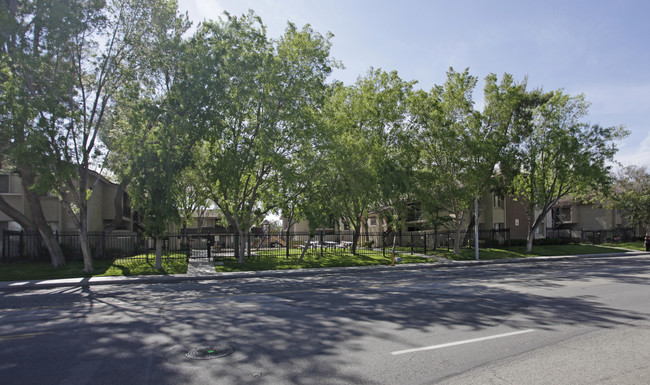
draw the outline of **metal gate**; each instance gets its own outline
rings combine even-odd
[[[191,251],[190,256],[190,260],[201,261],[208,261],[226,258],[233,258],[235,255],[235,249],[237,242],[236,236],[229,234],[221,234],[217,235],[192,235],[188,236],[188,243]]]

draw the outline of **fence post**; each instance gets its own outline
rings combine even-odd
[[[247,258],[251,257],[252,254],[251,249],[251,238],[252,236],[250,232],[251,231],[247,232],[247,236],[246,243],[247,241],[247,246],[246,248],[248,252],[246,256]]]
[[[238,258],[240,249],[239,246],[239,231],[235,231],[234,236],[234,254],[235,258]]]
[[[286,253],[286,257],[287,259],[289,258],[290,248],[290,227],[287,228],[285,244]]]
[[[206,249],[207,259],[208,261],[212,261],[211,254],[211,243],[210,236],[209,234],[206,238]]]
[[[414,243],[413,232],[411,232],[410,235],[411,250],[411,254],[415,253],[414,252]]]
[[[319,240],[320,238],[319,244],[320,242],[320,248],[321,258],[323,255],[323,230],[321,230]]]
[[[438,234],[438,230],[437,225],[434,231],[434,238],[433,251],[436,251],[437,249]]]
[[[424,235],[424,243],[423,254],[426,255],[427,247],[427,233],[425,230]]]

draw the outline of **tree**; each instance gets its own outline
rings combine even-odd
[[[187,102],[195,88],[203,86],[186,75],[194,64],[192,48],[182,37],[190,25],[185,17],[177,15],[175,3],[159,3],[160,8],[148,15],[150,24],[141,43],[148,42],[148,47],[138,44],[133,47],[138,56],[137,67],[124,67],[138,70],[134,75],[123,79],[122,86],[115,95],[116,106],[103,133],[104,140],[111,152],[110,165],[129,191],[134,205],[142,215],[146,234],[156,239],[156,269],[162,268],[162,237],[168,230],[169,223],[179,225],[182,221],[178,210],[189,201],[186,171],[192,164],[194,147],[201,137],[203,131],[191,125],[188,117],[199,114],[197,106]]]
[[[414,82],[408,82],[401,79],[396,72],[386,72],[379,69],[370,69],[365,77],[360,77],[355,84],[350,86],[336,85],[323,112],[329,132],[330,142],[324,160],[330,170],[329,174],[328,193],[331,211],[336,218],[341,218],[350,225],[353,231],[352,253],[355,253],[359,236],[362,230],[362,220],[372,208],[379,208],[382,198],[387,198],[389,190],[399,194],[394,188],[407,175],[397,172],[399,155],[397,148],[400,144],[399,134],[402,129],[406,115],[406,99]],[[390,176],[398,179],[387,183]]]
[[[195,213],[204,213],[209,204],[208,200],[209,200],[207,191],[202,187],[199,175],[196,170],[190,167],[184,167],[182,171],[178,176],[180,185],[182,190],[180,194],[179,209],[182,221],[183,231],[184,233],[187,226],[193,219]],[[189,165],[194,163],[190,160]]]
[[[139,70],[147,59],[146,53],[162,37],[166,37],[167,27],[175,25],[176,3],[170,0],[151,0],[146,2],[131,0],[89,1],[25,1],[6,2],[2,3],[3,31],[3,73],[8,74],[7,91],[2,95],[17,97],[8,115],[14,128],[15,150],[12,155],[17,167],[29,189],[56,191],[79,229],[81,247],[84,259],[84,271],[92,272],[92,257],[87,239],[88,201],[94,186],[90,185],[90,170],[102,164],[106,152],[98,138],[105,125],[106,117],[115,105],[115,96],[125,82],[142,75]],[[31,208],[39,209],[26,190]],[[46,230],[38,226],[42,234]]]
[[[588,105],[583,95],[571,96],[558,90],[547,95],[534,92],[529,95],[527,103],[530,107],[523,124],[521,133],[523,137],[519,143],[512,143],[511,163],[504,162],[503,172],[510,183],[510,192],[525,206],[529,222],[529,228],[527,240],[527,251],[531,252],[535,233],[542,223],[547,214],[560,199],[568,195],[578,196],[607,188],[610,182],[608,162],[612,162],[616,149],[614,141],[625,136],[625,131],[619,127],[602,127],[598,125],[590,125],[582,121],[588,111]]]
[[[89,32],[94,22],[92,16],[100,10],[99,3],[70,0],[44,1],[4,1],[0,5],[0,110],[4,161],[13,167],[21,177],[24,192],[31,214],[31,219],[12,209],[4,200],[0,200],[0,209],[21,224],[24,228],[37,230],[49,251],[53,266],[65,265],[65,259],[51,229],[46,221],[38,196],[51,189],[48,183],[50,171],[46,168],[57,160],[51,150],[52,140],[56,144],[66,139],[58,136],[58,128],[70,119],[70,107],[74,93],[74,65],[71,55],[75,40]]]
[[[467,68],[462,74],[451,69],[447,72],[447,80],[443,86],[437,86],[429,92],[419,91],[410,100],[411,121],[419,137],[421,160],[416,187],[417,194],[427,217],[438,226],[450,221],[456,232],[453,252],[459,253],[462,231],[473,208],[472,202],[477,202],[480,194],[493,183],[492,178],[512,140],[516,140],[526,82],[516,83],[510,74],[504,74],[500,82],[495,74],[490,74],[485,79],[484,95],[485,107],[481,113],[474,109],[472,95],[477,79],[469,74]],[[450,219],[439,216],[441,211],[447,211]],[[477,229],[477,214],[470,222]]]
[[[480,127],[480,119],[473,106],[472,93],[478,79],[469,74],[467,68],[462,74],[450,69],[447,73],[447,80],[443,86],[435,86],[429,93],[422,91],[417,92],[410,102],[412,119],[420,138],[422,162],[421,176],[427,179],[427,189],[434,199],[444,202],[456,232],[454,252],[459,253],[461,238],[460,234],[466,219],[471,210],[470,206],[481,186],[480,176],[484,175],[482,168],[477,170],[475,159],[480,147],[479,138],[474,134]]]
[[[226,14],[226,21],[205,23],[195,37],[197,48],[197,62],[205,65],[196,69],[196,77],[201,80],[206,89],[194,95],[195,101],[205,107],[206,111],[194,119],[195,124],[206,128],[207,134],[198,152],[198,168],[201,172],[205,189],[230,225],[239,235],[238,259],[241,264],[245,261],[246,241],[250,227],[274,207],[282,173],[309,143],[316,128],[317,111],[323,100],[326,88],[325,81],[334,63],[329,57],[330,36],[324,37],[306,26],[299,30],[290,22],[284,34],[279,40],[268,40],[262,21],[252,13],[239,17]]]
[[[646,166],[628,166],[620,169],[614,176],[612,193],[607,199],[610,206],[617,209],[621,210],[623,216],[630,224],[644,228],[646,232],[650,230],[650,172]]]

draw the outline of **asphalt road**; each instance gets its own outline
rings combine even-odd
[[[650,254],[638,254],[630,256],[451,268],[340,273],[298,277],[291,276],[177,283],[105,285],[0,291],[0,384],[461,384],[650,384]],[[186,357],[187,353],[208,355],[211,359],[199,360]]]

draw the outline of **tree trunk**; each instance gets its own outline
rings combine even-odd
[[[479,226],[478,228],[479,220],[479,208],[478,193],[475,197],[475,213],[474,227],[475,255],[475,259],[479,261]]]
[[[86,221],[82,221],[80,227],[79,236],[80,234],[80,244],[83,258],[84,266],[83,272],[90,273],[94,272],[92,256],[88,240],[88,236],[87,225]]]
[[[239,242],[237,254],[238,259],[238,263],[242,264],[245,263],[246,247],[247,241],[246,236],[246,232],[243,230],[238,230],[239,238]]]
[[[35,177],[23,169],[20,169],[21,182],[26,200],[27,200],[32,216],[32,222],[33,226],[40,234],[50,255],[52,266],[57,267],[65,265],[65,259],[60,246],[57,241],[55,236],[44,215],[38,194],[29,188],[34,184]]]
[[[79,175],[79,227],[80,241],[84,263],[84,267],[83,271],[87,273],[91,273],[94,271],[92,255],[89,245],[88,238],[88,203],[87,196],[88,176],[88,172],[87,168],[81,168]]]
[[[311,243],[313,239],[314,238],[310,235],[308,242],[304,245],[303,250],[298,261],[300,263],[302,262],[307,250],[311,245]]]
[[[534,238],[533,231],[531,230],[528,235],[526,245],[526,252],[528,253],[532,253],[533,241]]]
[[[456,235],[454,241],[454,254],[458,255],[460,252],[460,243],[461,241],[460,236],[462,224],[462,216],[461,219],[456,219]]]
[[[20,224],[23,229],[28,230],[34,230],[35,228],[33,221],[18,210],[12,206],[0,195],[0,211],[11,218],[15,221]]]
[[[156,237],[156,248],[155,265],[155,269],[162,269],[162,258],[163,240],[160,236]]]
[[[394,232],[393,237],[393,243],[391,253],[391,266],[394,266],[395,258],[396,244],[396,240],[397,234],[398,233]]]
[[[534,208],[531,207],[528,212],[529,228],[527,239],[526,248],[526,252],[531,253],[532,253],[533,242],[534,238],[534,233],[537,227],[535,224],[534,219]]]
[[[354,255],[356,255],[357,245],[358,247],[358,242],[360,234],[358,230],[354,228],[353,233],[353,240],[351,249],[351,253]]]

